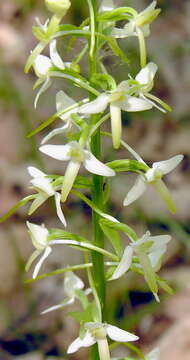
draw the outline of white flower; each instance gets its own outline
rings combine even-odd
[[[89,151],[84,149],[76,142],[71,142],[66,145],[45,145],[40,147],[40,151],[55,159],[63,161],[69,161],[64,177],[62,191],[62,201],[66,200],[69,193],[72,188],[73,184],[81,166],[82,162],[85,168],[85,169],[94,174],[102,176],[114,176],[115,172],[107,166],[101,162]]]
[[[33,276],[33,278],[36,278],[44,261],[48,257],[52,250],[48,243],[48,232],[47,228],[43,225],[38,225],[28,222],[27,221],[27,226],[29,230],[29,233],[31,237],[32,241],[33,244],[36,249],[30,257],[26,265],[26,271],[28,271],[32,264],[39,255],[42,254],[34,269]]]
[[[149,36],[150,32],[150,23],[152,23],[158,15],[160,13],[160,9],[155,9],[156,5],[157,5],[157,1],[153,1],[146,9],[139,13],[134,14],[134,15],[130,21],[125,25],[123,29],[117,28],[113,29],[112,36],[113,36],[117,38],[123,38],[131,36],[138,36],[138,31],[141,30],[144,36]]]
[[[50,53],[50,58],[41,54],[36,57],[33,64],[34,70],[39,80],[36,82],[35,87],[40,85],[41,83],[42,85],[37,94],[35,100],[34,105],[36,108],[40,95],[43,93],[49,88],[51,84],[50,73],[51,68],[55,66],[57,68],[61,70],[63,70],[68,67],[70,67],[71,63],[65,62],[63,62],[60,56],[57,51],[56,42],[56,40],[52,40],[49,45]]]
[[[30,166],[28,169],[29,174],[31,175],[33,179],[31,180],[30,181],[33,186],[38,193],[37,197],[35,199],[30,207],[29,211],[29,215],[30,215],[41,205],[46,201],[49,197],[54,196],[55,199],[56,209],[58,217],[64,226],[66,226],[66,221],[63,213],[61,207],[61,196],[59,192],[55,191],[55,190],[52,185],[52,179],[48,178],[47,175],[38,169]]]
[[[107,324],[95,322],[85,323],[86,332],[83,338],[79,337],[72,342],[67,351],[68,355],[77,351],[82,347],[88,347],[94,345],[97,341],[99,350],[100,358],[102,360],[107,360],[107,359],[106,355],[105,358],[100,355],[104,354],[107,355],[107,350],[109,351],[106,338],[107,336],[111,339],[115,341],[122,342],[136,341],[139,338],[137,336],[121,329],[115,326],[114,326]]]
[[[167,111],[165,110],[171,111],[171,108],[161,100],[155,96],[151,94],[150,93],[153,87],[154,83],[154,78],[158,68],[156,64],[152,62],[149,62],[146,66],[142,68],[138,74],[136,75],[135,80],[139,86],[138,87],[135,91],[134,94],[139,96],[150,103],[150,105],[151,105],[155,107],[161,111],[165,113]],[[162,107],[161,107],[155,103],[161,104]],[[134,84],[134,89],[136,86],[136,84]],[[131,89],[133,88],[132,86]]]
[[[77,290],[81,290],[84,288],[84,284],[82,280],[71,271],[68,271],[65,276],[64,279],[64,286],[63,290],[65,295],[66,295],[65,300],[63,300],[63,302],[57,305],[55,305],[43,311],[41,314],[45,314],[51,311],[53,311],[61,308],[67,305],[73,304],[77,295]]]
[[[78,112],[79,107],[77,107],[73,109],[69,111],[68,111],[64,114],[60,115],[60,119],[65,123],[62,127],[52,130],[49,134],[45,136],[41,142],[41,144],[43,144],[50,140],[50,139],[56,135],[61,134],[71,129],[73,122],[71,115]],[[56,95],[56,111],[60,113],[71,106],[76,104],[76,102],[65,93],[63,92],[65,91],[59,91]]]
[[[136,181],[134,185],[125,197],[123,205],[127,206],[139,198],[145,191],[147,187],[147,184],[151,184],[155,186],[171,212],[175,212],[176,208],[170,195],[167,188],[162,180],[161,180],[163,176],[169,173],[178,166],[178,165],[183,159],[184,155],[177,155],[169,159],[158,162],[153,163],[152,167],[144,174],[139,176]]]
[[[129,244],[125,249],[122,257],[110,280],[115,280],[119,278],[125,274],[129,269],[132,263],[132,259],[134,252],[138,256],[141,268],[143,268],[145,279],[147,282],[157,301],[159,301],[157,294],[157,288],[156,281],[154,273],[159,270],[161,263],[162,256],[166,252],[167,248],[167,243],[171,240],[171,236],[167,235],[152,236],[148,230],[140,239],[134,242]]]
[[[112,133],[113,143],[114,148],[118,148],[120,144],[121,133],[122,129],[121,122],[121,110],[130,112],[134,112],[147,110],[152,108],[152,105],[145,99],[140,99],[137,97],[128,95],[129,90],[129,86],[127,81],[122,81],[117,87],[116,89],[109,93],[103,93],[97,97],[94,101],[88,103],[80,107],[79,111],[83,114],[94,114],[102,112],[106,109],[109,104],[110,108],[110,112]]]

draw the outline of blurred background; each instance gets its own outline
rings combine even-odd
[[[138,201],[132,206],[123,209],[122,203],[124,196],[134,182],[135,174],[120,174],[113,180],[110,207],[112,214],[122,221],[132,225],[140,236],[148,228],[154,235],[169,232],[173,235],[165,259],[161,274],[174,289],[174,295],[170,296],[160,293],[161,303],[157,304],[140,277],[132,274],[124,276],[119,282],[109,284],[108,323],[116,322],[119,327],[136,332],[140,337],[139,346],[144,353],[159,345],[161,352],[161,360],[190,360],[190,185],[190,164],[189,160],[190,128],[189,116],[190,112],[190,2],[186,0],[161,0],[157,3],[162,9],[161,15],[151,26],[152,33],[148,40],[149,59],[158,64],[159,70],[153,93],[173,106],[173,113],[163,114],[156,110],[134,114],[123,114],[124,133],[123,138],[150,164],[155,161],[163,160],[180,153],[185,155],[184,160],[173,173],[164,178],[177,204],[177,214],[170,215],[157,194],[151,189]],[[0,150],[0,216],[30,192],[27,166],[31,164],[49,172],[61,172],[59,163],[43,156],[37,150],[41,139],[45,132],[34,138],[26,139],[28,133],[55,112],[54,94],[62,88],[71,96],[81,98],[81,93],[69,83],[54,82],[49,92],[42,96],[36,112],[33,107],[35,92],[31,89],[36,78],[32,70],[28,76],[23,73],[23,68],[29,53],[36,43],[31,28],[38,16],[43,23],[48,15],[42,0],[8,0],[0,2]],[[24,266],[33,249],[31,242],[27,233],[25,223],[28,218],[27,206],[20,209],[8,220],[0,226],[0,360],[47,360],[66,359],[66,350],[69,343],[77,336],[78,328],[72,317],[66,316],[67,312],[78,308],[77,304],[66,310],[53,312],[42,316],[40,312],[50,306],[60,302],[63,298],[63,276],[56,276],[30,284],[23,283],[32,273],[25,274]],[[124,65],[106,49],[102,54],[105,66],[120,81],[127,78],[129,71],[133,76],[139,70],[137,41],[124,39],[119,43],[132,60],[129,66]],[[71,231],[91,238],[91,210],[71,195],[68,202],[63,208]],[[83,261],[81,255],[74,250],[55,248],[52,255],[41,270],[41,273]],[[60,226],[55,216],[55,211],[53,202],[49,201],[28,219],[39,224],[44,223],[48,226]],[[86,0],[71,0],[73,6],[63,22],[78,24],[87,16]],[[130,157],[125,151],[121,150],[119,155],[112,151],[110,141],[104,140],[104,155],[106,160]],[[65,60],[70,59],[75,55],[75,51],[68,48],[68,40],[58,42],[58,47]],[[121,1],[115,0],[116,3],[134,6],[138,11],[150,4],[150,0]],[[122,347],[113,350],[113,356],[127,356],[129,349]],[[70,358],[78,360],[86,358],[86,353],[81,351]],[[76,45],[80,49],[83,44],[81,39]],[[78,273],[85,279],[84,273]]]

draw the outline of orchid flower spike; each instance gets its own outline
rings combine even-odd
[[[163,255],[166,251],[168,242],[171,240],[171,236],[167,235],[152,236],[148,230],[140,239],[136,241],[129,244],[125,249],[122,257],[110,280],[115,280],[119,278],[125,274],[129,269],[132,263],[132,258],[135,253],[139,260],[140,266],[144,272],[145,279],[147,282],[157,301],[160,301],[157,295],[158,289],[155,273],[157,271],[160,269],[161,261]]]
[[[154,83],[154,78],[158,69],[157,65],[153,62],[149,62],[146,66],[142,68],[138,74],[136,75],[135,80],[135,84],[133,80],[133,85],[131,88],[132,91],[134,85],[135,90],[134,94],[149,102],[153,107],[155,107],[161,111],[165,113],[167,111],[171,111],[171,110],[170,106],[155,96],[151,94],[150,93],[153,87]],[[160,104],[161,106],[157,105],[156,103]]]
[[[84,284],[82,280],[71,271],[68,271],[65,276],[64,279],[64,286],[63,290],[65,295],[65,299],[60,304],[56,305],[53,306],[43,311],[41,314],[45,314],[52,311],[59,309],[65,306],[73,304],[77,296],[77,292],[78,290],[82,290],[84,288]]]
[[[43,144],[50,140],[50,139],[56,135],[61,134],[70,130],[73,124],[77,125],[73,122],[71,115],[77,113],[79,108],[77,106],[73,109],[64,113],[64,111],[68,108],[78,104],[63,91],[59,91],[56,95],[56,109],[58,113],[59,113],[63,112],[63,113],[64,114],[60,115],[60,119],[65,123],[62,127],[52,130],[49,134],[45,136],[41,142],[41,144]]]
[[[176,168],[183,159],[184,155],[176,155],[170,159],[158,162],[153,163],[152,168],[149,168],[145,174],[139,176],[136,181],[134,185],[128,193],[125,198],[123,204],[124,206],[128,206],[140,197],[145,191],[147,187],[147,184],[152,184],[157,190],[160,194],[161,197],[164,201],[169,210],[174,213],[176,212],[176,207],[170,194],[162,179],[163,176],[169,173]]]
[[[35,266],[33,273],[33,278],[34,280],[37,276],[43,263],[50,254],[52,250],[48,242],[48,232],[47,228],[43,225],[38,225],[31,223],[27,221],[27,225],[32,241],[33,244],[36,249],[32,254],[29,259],[26,265],[26,270],[27,272],[30,268],[32,264],[38,256],[42,254],[42,255],[39,260]]]
[[[111,339],[115,341],[122,342],[137,341],[139,338],[135,335],[119,328],[108,324],[95,322],[90,322],[85,324],[86,331],[83,338],[79,337],[72,342],[69,347],[67,351],[68,355],[74,353],[82,347],[88,347],[93,345],[97,342],[99,352],[100,360],[110,360],[110,356],[108,344],[107,339],[107,335]]]
[[[140,99],[137,97],[128,95],[129,90],[129,86],[127,81],[122,81],[117,87],[116,89],[111,92],[105,92],[100,95],[93,101],[81,106],[79,110],[80,114],[94,114],[102,112],[106,109],[109,104],[110,110],[111,124],[113,144],[114,148],[119,148],[122,129],[121,116],[121,110],[129,112],[135,112],[147,110],[152,108],[152,105],[145,99]]]
[[[48,176],[44,173],[38,169],[30,166],[28,169],[29,174],[32,176],[32,180],[30,180],[30,182],[38,193],[37,197],[35,198],[30,207],[29,210],[28,214],[30,215],[50,197],[54,195],[57,214],[58,217],[64,226],[66,227],[66,221],[63,213],[61,207],[61,197],[60,193],[55,190],[52,184],[52,179],[48,178]]]
[[[150,32],[150,24],[156,19],[159,14],[161,10],[160,9],[156,9],[157,1],[153,1],[148,7],[141,12],[139,13],[134,14],[134,15],[129,22],[125,25],[123,29],[117,28],[114,29],[112,35],[117,38],[123,38],[133,36],[138,36],[138,32],[141,31],[145,37],[149,36]]]
[[[53,67],[55,67],[59,69],[59,70],[63,70],[70,67],[71,63],[67,62],[63,62],[60,56],[57,51],[56,40],[52,40],[50,43],[49,47],[50,51],[50,58],[46,56],[42,55],[38,55],[35,59],[34,64],[33,63],[34,70],[38,78],[39,78],[34,86],[34,88],[42,84],[42,85],[37,94],[35,100],[34,104],[35,108],[36,108],[39,98],[41,95],[43,93],[50,87],[51,83],[51,76],[50,72]]]
[[[89,151],[82,148],[78,142],[73,141],[65,145],[44,145],[40,147],[40,151],[53,158],[58,160],[65,161],[69,161],[64,178],[62,188],[62,194],[61,199],[63,202],[66,201],[68,195],[72,187],[81,165],[83,163],[85,169],[94,174],[102,176],[114,176],[115,172],[107,166],[101,162]]]

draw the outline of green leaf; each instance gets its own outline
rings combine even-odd
[[[23,206],[28,202],[31,200],[35,199],[37,195],[38,194],[33,194],[35,195],[30,195],[24,198],[20,201],[15,204],[9,211],[2,216],[0,218],[0,223],[3,223],[5,221],[16,212],[19,208]]]
[[[110,228],[104,224],[101,223],[101,221],[100,221],[100,225],[105,235],[110,241],[112,245],[116,252],[116,253],[119,257],[120,258],[122,256],[123,252],[123,248],[120,236],[116,230]]]
[[[89,322],[93,321],[93,315],[92,315],[94,310],[93,307],[94,307],[93,303],[89,303],[85,311],[83,311],[69,312],[70,317],[71,316],[80,323],[82,322],[83,323]]]
[[[120,172],[124,171],[141,173],[142,171],[145,172],[150,168],[145,164],[136,160],[122,159],[120,160],[115,160],[111,162],[108,162],[106,165],[117,172]]]
[[[95,73],[91,78],[91,82],[100,87],[105,91],[110,90],[112,90],[116,88],[116,83],[114,79],[111,75],[107,74],[103,74]]]
[[[92,187],[92,183],[90,179],[82,176],[77,176],[77,177],[74,183],[73,187],[78,188],[90,188]]]
[[[101,227],[102,225],[114,230],[123,232],[124,233],[133,241],[139,240],[138,239],[138,237],[132,228],[125,224],[120,222],[114,222],[107,219],[101,219],[100,222]]]

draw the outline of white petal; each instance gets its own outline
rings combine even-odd
[[[31,177],[33,177],[33,178],[46,176],[46,174],[37,168],[32,166],[28,166],[30,167],[27,167],[27,169]]]
[[[149,102],[149,101],[141,99],[137,97],[126,95],[125,100],[116,102],[114,103],[117,105],[123,110],[125,111],[132,112],[144,111],[152,108],[152,106]]]
[[[114,272],[112,276],[109,280],[115,280],[119,278],[127,272],[131,265],[132,261],[133,250],[131,246],[127,246],[124,251],[123,255],[119,264]]]
[[[79,337],[72,342],[69,347],[67,351],[68,355],[69,354],[73,353],[77,351],[82,347],[88,347],[94,345],[96,342],[96,340],[92,337],[88,331],[87,332],[82,340],[80,337],[79,339]]]
[[[74,296],[75,296],[75,292],[76,290],[80,290],[84,288],[84,284],[82,280],[72,272],[70,271],[66,273],[64,280],[64,293],[70,298]]]
[[[34,101],[34,107],[36,108],[40,97],[50,86],[51,85],[51,81],[49,77],[47,77],[45,81],[37,93],[37,94]]]
[[[66,227],[67,225],[64,215],[62,211],[61,204],[61,195],[57,192],[55,192],[55,197],[56,209],[58,217],[64,226]]]
[[[149,241],[153,241],[153,244],[150,249],[151,252],[159,249],[166,245],[171,240],[171,236],[169,235],[161,235],[157,236],[149,236]]]
[[[157,267],[159,264],[161,258],[164,254],[166,252],[167,248],[165,245],[164,247],[160,248],[160,249],[150,253],[149,255],[148,253],[148,256],[150,260],[151,264],[154,270],[155,268],[157,272]]]
[[[40,250],[44,248],[46,246],[47,242],[48,231],[43,225],[39,225],[31,223],[27,221],[27,223],[26,223],[29,230],[29,232],[31,236],[32,242],[34,246],[35,247]]]
[[[50,57],[53,64],[56,67],[63,70],[64,68],[65,70],[65,66],[64,63],[61,58],[57,51],[56,42],[56,40],[52,40],[50,43]]]
[[[49,255],[50,254],[52,250],[51,247],[48,246],[45,250],[44,253],[36,265],[34,269],[33,275],[33,279],[35,279],[37,276],[43,263]]]
[[[99,10],[100,11],[110,11],[114,9],[114,7],[115,9],[114,4],[112,0],[102,0],[101,3]]]
[[[71,159],[68,164],[64,177],[62,185],[61,198],[62,202],[65,202],[72,188],[79,171],[80,170],[81,162],[77,161],[72,161]]]
[[[41,190],[39,191],[43,191],[47,196],[51,196],[54,195],[55,192],[51,184],[51,180],[47,178],[43,177],[37,177],[39,178],[35,178],[30,181],[30,182],[35,188]]]
[[[133,334],[123,330],[115,326],[109,325],[107,325],[106,328],[108,336],[113,340],[116,341],[120,342],[124,342],[135,341],[139,339],[139,337]]]
[[[118,149],[120,145],[121,136],[122,130],[121,110],[120,108],[114,105],[114,103],[112,104],[110,104],[110,112],[111,122],[112,140],[114,149]]]
[[[41,77],[45,77],[47,76],[48,72],[52,66],[52,63],[49,57],[42,55],[38,55],[35,60],[34,63],[33,67],[36,74],[39,78]]]
[[[121,82],[120,83],[117,87],[117,90],[118,92],[123,91],[127,93],[129,89],[129,86],[128,81],[125,80]]]
[[[94,114],[102,112],[105,110],[109,102],[109,97],[106,93],[102,93],[104,94],[99,95],[95,100],[84,105],[79,108],[79,112],[82,114]]]
[[[131,203],[135,201],[145,192],[146,188],[146,184],[144,180],[139,176],[136,181],[134,185],[131,189],[126,196],[124,200],[123,205],[126,206],[130,205]]]
[[[150,62],[143,68],[140,71],[135,78],[135,80],[139,82],[142,85],[147,85],[152,82],[158,69],[158,67],[155,63],[151,62]]]
[[[115,172],[107,166],[101,162],[90,152],[86,150],[85,151],[85,155],[84,166],[89,172],[102,176],[115,176]]]
[[[67,131],[70,127],[70,123],[69,122],[67,123],[63,126],[59,128],[57,128],[53,130],[42,139],[41,144],[45,144],[47,142],[53,137],[57,135],[61,134]]]
[[[184,156],[182,155],[177,155],[169,159],[164,161],[156,162],[153,165],[153,169],[156,169],[160,171],[163,175],[166,174],[167,174],[177,167],[179,163],[183,160]]]
[[[60,91],[56,94],[56,106],[57,112],[61,112],[62,111],[66,108],[71,106],[75,104],[75,101],[70,97],[63,91],[62,90]]]
[[[35,199],[33,201],[30,207],[29,206],[28,215],[32,215],[38,208],[39,207],[47,200],[49,196],[44,195],[46,194],[39,193]]]
[[[70,155],[68,155],[69,152],[71,147],[70,146],[69,144],[65,145],[44,145],[39,148],[40,151],[45,154],[55,159],[59,160],[66,161],[70,159]]]
[[[68,299],[61,303],[57,305],[55,305],[41,312],[41,315],[43,315],[52,311],[57,310],[65,306],[70,305],[74,303],[74,298],[70,298],[72,299]]]

